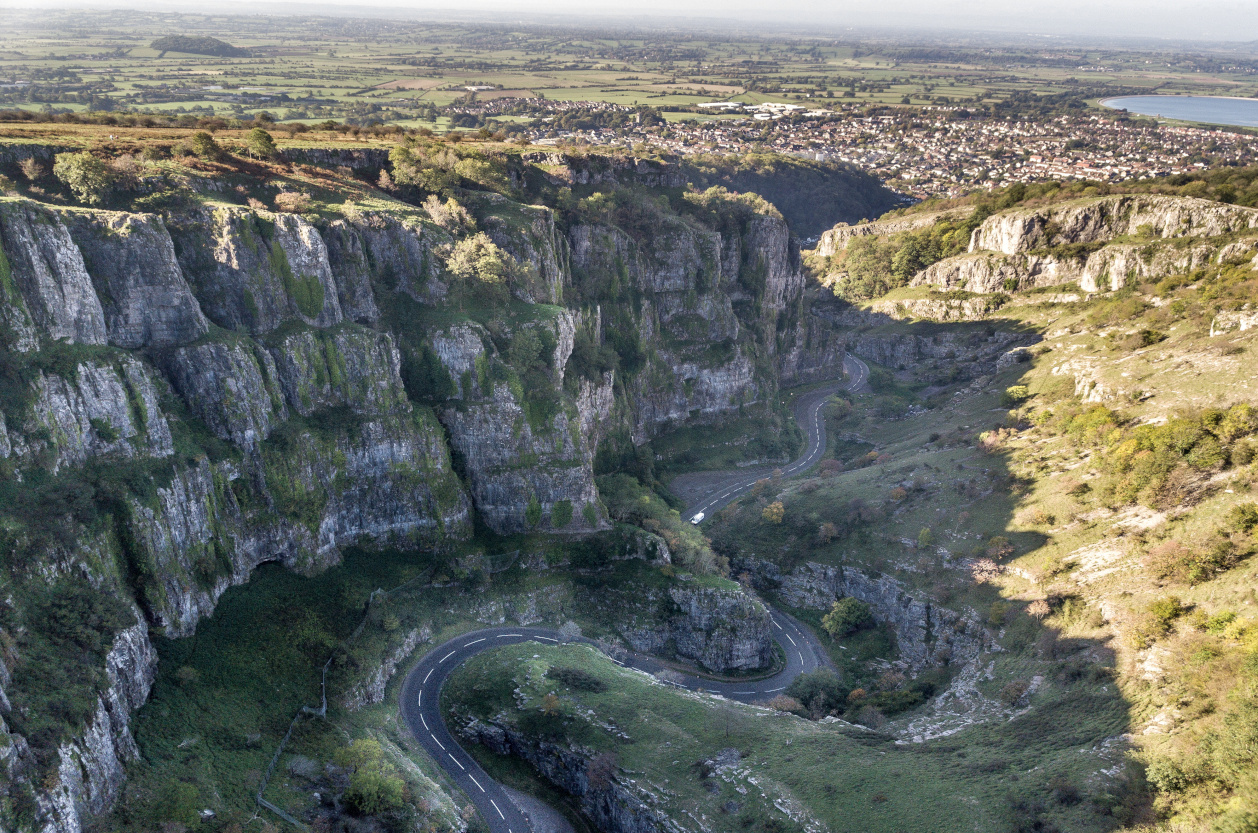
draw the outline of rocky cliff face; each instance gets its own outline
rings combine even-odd
[[[228,587],[246,581],[257,564],[274,559],[304,571],[335,563],[341,547],[359,540],[439,540],[468,534],[471,505],[451,465],[445,433],[430,409],[410,402],[400,376],[400,357],[391,335],[344,321],[378,318],[368,273],[335,275],[320,232],[299,217],[225,209],[171,219],[106,212],[53,210],[25,201],[0,201],[4,342],[14,359],[6,381],[0,462],[5,478],[54,475],[113,520],[103,535],[81,526],[97,523],[85,507],[67,517],[5,517],[6,530],[36,560],[14,582],[56,582],[79,571],[98,576],[102,569],[135,599],[142,622],[115,635],[97,708],[84,725],[65,727],[54,749],[32,749],[26,738],[12,736],[6,766],[14,789],[40,775],[29,762],[50,757],[61,762],[55,788],[36,791],[43,830],[73,831],[110,806],[122,786],[124,764],[138,755],[128,729],[129,713],[146,699],[155,657],[147,632],[156,627],[172,637],[190,634]],[[20,666],[4,684],[11,690],[28,685]],[[103,471],[118,487],[88,486]],[[39,552],[50,530],[64,543]]]
[[[551,209],[483,194],[466,198],[479,226],[519,266],[510,301],[463,311],[469,292],[444,266],[456,236],[411,212],[346,210],[331,220],[215,204],[159,215],[48,207],[25,199],[0,199],[0,332],[7,358],[0,384],[0,478],[51,490],[37,512],[0,506],[0,534],[15,546],[14,588],[58,587],[77,575],[94,576],[135,607],[142,623],[107,634],[115,643],[102,682],[94,715],[39,737],[10,736],[4,760],[10,787],[40,795],[39,826],[48,833],[75,831],[112,803],[135,748],[126,726],[152,681],[151,629],[172,637],[190,635],[226,591],[267,560],[309,572],[337,562],[341,548],[357,541],[437,544],[469,535],[473,511],[498,532],[587,532],[608,526],[593,478],[594,449],[613,430],[641,441],[684,421],[718,419],[765,399],[780,383],[838,376],[843,346],[806,297],[797,247],[783,221],[739,202],[687,216],[658,206],[632,223],[606,216],[562,217]],[[764,667],[772,652],[766,613],[757,604],[698,590],[668,598],[675,615],[666,632],[641,632],[641,639],[717,670]],[[0,718],[9,713],[8,693],[34,684],[19,664],[0,673]],[[664,173],[613,168],[576,175],[627,177],[649,188]],[[57,787],[44,789],[34,759],[61,769]],[[300,160],[371,167],[377,160],[363,156]],[[41,627],[19,603],[11,627]],[[597,357],[613,348],[620,359],[612,370]]]
[[[1253,236],[1258,226],[1258,211],[1191,198],[1141,195],[1108,197],[1005,212],[987,218],[972,234],[968,252],[931,265],[915,277],[911,284],[980,293],[1009,292],[1076,282],[1084,292],[1113,291],[1135,282],[1187,272],[1205,265],[1249,254],[1253,248],[1252,240],[1234,241],[1236,235]]]
[[[547,780],[577,799],[583,815],[588,818],[601,830],[611,833],[683,833],[682,829],[666,815],[652,809],[642,796],[615,777],[608,779],[607,785],[597,786],[590,783],[589,771],[592,755],[551,742],[531,740],[513,729],[497,724],[471,719],[458,731],[469,741],[483,745],[498,754],[516,756],[528,762]]]
[[[1075,283],[1085,292],[1115,291],[1130,283],[1184,273],[1216,261],[1220,255],[1218,245],[1209,243],[1176,243],[1110,244],[1083,256],[1017,253],[1011,255],[985,251],[964,254],[935,263],[914,277],[912,285],[964,290],[975,293],[998,293]]]
[[[891,627],[895,632],[901,663],[914,672],[932,666],[952,664],[960,665],[995,647],[995,643],[982,625],[976,612],[968,611],[964,614],[933,604],[929,599],[912,595],[893,577],[882,575],[870,576],[854,568],[828,566],[809,562],[788,572],[769,562],[757,558],[738,563],[737,569],[748,571],[758,589],[775,592],[790,606],[827,611],[840,598],[853,597],[869,605],[876,620]]]
[[[648,622],[628,621],[621,626],[620,633],[634,651],[674,656],[695,662],[714,673],[754,671],[770,667],[775,651],[769,612],[759,601],[742,593],[712,589],[683,588],[670,589],[666,606],[671,612],[665,617],[657,617]],[[654,599],[648,594],[648,601],[663,602]]]
[[[1227,205],[1195,198],[1148,195],[1122,195],[1061,204],[1039,209],[1025,209],[1002,213],[988,218],[972,233],[970,252],[986,250],[1012,255],[1043,248],[1071,244],[1107,242],[1124,235],[1165,239],[1203,236],[1212,238],[1223,234],[1258,228],[1258,210]]]
[[[141,621],[118,634],[106,659],[106,686],[97,701],[96,708],[85,730],[79,737],[60,746],[56,785],[36,797],[45,833],[79,833],[85,820],[108,810],[120,795],[125,781],[125,765],[139,758],[140,754],[130,731],[130,714],[145,702],[156,676],[157,656],[149,640],[146,625]]]
[[[994,372],[1010,360],[1018,360],[1019,349],[1040,340],[1038,336],[994,328],[985,332],[938,332],[926,335],[881,327],[895,319],[890,310],[880,312],[849,308],[839,320],[845,325],[856,329],[845,334],[847,349],[857,356],[895,370],[910,370],[924,380],[935,374],[956,372],[971,377]]]

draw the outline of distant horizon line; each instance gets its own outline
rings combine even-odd
[[[726,17],[699,14],[683,15],[657,10],[632,11],[620,10],[596,11],[583,10],[545,11],[517,9],[499,0],[489,0],[471,8],[442,5],[392,5],[374,0],[344,0],[338,3],[315,0],[265,0],[261,2],[221,0],[212,12],[189,0],[5,0],[0,13],[39,10],[57,11],[92,10],[183,15],[262,17],[369,17],[373,19],[490,25],[565,26],[596,29],[611,26],[628,26],[644,29],[680,29],[684,31],[742,31],[756,27],[758,36],[785,36],[815,39],[858,37],[898,40],[911,38],[929,42],[952,41],[963,38],[993,39],[1013,45],[1050,39],[1060,42],[1059,46],[1084,46],[1126,49],[1155,46],[1160,48],[1212,46],[1233,49],[1258,44],[1258,31],[1230,38],[1206,35],[1127,34],[1045,30],[1033,32],[1034,24],[1010,23],[1002,26],[993,19],[988,27],[978,27],[959,19],[953,22],[902,24],[855,19],[852,23],[807,21],[797,14],[785,18],[734,12]]]

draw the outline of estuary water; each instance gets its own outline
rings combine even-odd
[[[1100,102],[1103,106],[1116,109],[1123,109],[1142,115],[1220,125],[1258,127],[1258,99],[1200,96],[1172,96],[1148,95],[1105,99]]]

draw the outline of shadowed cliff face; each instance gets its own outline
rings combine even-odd
[[[715,420],[764,403],[783,381],[820,379],[840,373],[842,345],[808,309],[797,245],[781,219],[737,203],[686,217],[658,205],[649,218],[566,214],[484,195],[469,198],[475,223],[510,266],[511,276],[496,295],[446,268],[471,228],[444,228],[406,207],[321,219],[222,205],[152,215],[49,207],[28,200],[0,199],[0,329],[5,345],[0,383],[0,474],[12,501],[0,510],[0,525],[19,602],[0,626],[27,633],[0,665],[0,726],[7,740],[3,761],[13,789],[31,798],[42,830],[73,831],[113,804],[123,784],[123,764],[137,755],[127,719],[147,696],[156,661],[147,633],[189,636],[227,590],[268,560],[310,572],[338,562],[341,548],[358,541],[436,545],[470,535],[473,512],[496,532],[588,532],[609,526],[593,477],[594,451],[612,433],[640,442],[690,420]],[[23,663],[36,650],[62,651],[23,607],[24,587],[64,595],[72,579],[122,603],[93,633],[94,659],[65,681],[80,711],[42,723],[43,691]],[[686,649],[715,666],[760,664],[765,634],[756,632],[734,648],[697,644]],[[40,773],[61,767],[56,787],[40,787]]]

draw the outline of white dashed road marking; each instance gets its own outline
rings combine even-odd
[[[501,818],[505,820],[505,817],[495,801],[491,799],[490,802],[498,813]]]
[[[482,793],[486,792],[483,787],[475,777],[474,775],[469,774],[469,777]]]

